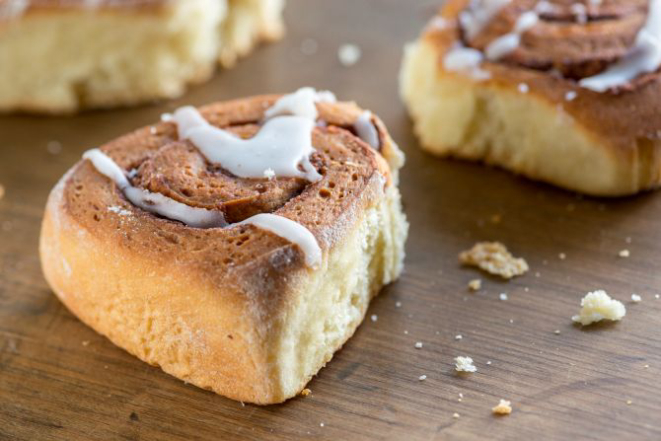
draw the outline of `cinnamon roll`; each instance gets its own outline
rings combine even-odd
[[[247,55],[258,42],[277,39],[284,33],[281,16],[284,0],[0,0],[0,111],[14,111],[56,113],[69,113],[86,108],[132,105],[154,100],[179,97],[188,85],[205,81],[212,75],[217,63],[225,67],[233,66],[239,56]]]
[[[296,395],[357,329],[364,317],[371,298],[400,275],[408,226],[401,207],[396,175],[404,159],[379,118],[352,103],[336,102],[332,94],[305,88],[291,95],[253,97],[199,108],[185,107],[163,117],[163,121],[91,150],[60,181],[49,196],[40,239],[41,260],[46,279],[61,301],[81,320],[135,356],[187,382],[237,400],[262,404],[281,402]]]
[[[424,149],[434,154],[482,161],[571,190],[599,196],[622,196],[657,187],[661,182],[661,78],[661,0],[449,0],[427,27],[418,41],[407,48],[400,79],[401,93],[413,119],[416,133]]]

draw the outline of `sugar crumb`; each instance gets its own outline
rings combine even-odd
[[[622,258],[626,258],[630,257],[630,251],[627,249],[622,249],[618,254],[619,257]]]
[[[456,335],[455,338],[455,340],[462,340],[463,338],[463,336],[461,335]]]
[[[512,413],[512,411],[511,402],[507,400],[501,399],[498,405],[492,408],[492,413],[496,415],[508,415]]]
[[[402,302],[398,301],[395,303],[395,307],[400,308],[402,306]]]
[[[459,372],[470,372],[472,373],[477,371],[477,368],[474,366],[472,357],[459,356],[454,359],[455,363],[455,370]]]
[[[508,299],[508,295],[506,293],[503,293],[499,294],[499,299],[502,301],[507,301]]]
[[[415,348],[417,349],[421,349],[423,347],[423,343],[421,342],[416,342],[415,344]]]
[[[311,390],[307,388],[306,388],[301,391],[301,396],[306,397],[310,395],[311,394]]]
[[[631,297],[632,302],[636,303],[640,303],[642,301],[642,297],[640,295],[636,294],[632,294]]]
[[[361,58],[362,54],[360,47],[354,44],[345,44],[340,46],[338,50],[338,58],[341,64],[345,67],[350,67],[356,64]]]
[[[379,317],[375,314],[372,314],[371,317],[370,316],[372,322],[377,322],[378,318]]]
[[[521,258],[515,258],[502,243],[496,242],[481,242],[474,245],[472,249],[460,253],[459,259],[462,264],[471,266],[475,266],[491,274],[500,276],[507,279],[522,275],[529,270],[527,262]]]
[[[561,331],[559,329],[555,329],[557,330],[554,330],[554,334],[557,335],[561,334]]]
[[[626,315],[626,308],[620,301],[613,299],[603,290],[596,290],[598,291],[588,293],[581,301],[581,309],[578,315],[573,316],[571,320],[584,326],[604,320],[619,321]]]
[[[453,414],[453,418],[457,419],[460,418],[460,414],[456,412]]]
[[[567,256],[566,255],[565,253],[559,253],[558,257],[559,257],[560,260],[565,260]]]
[[[425,381],[427,379],[427,375],[422,375],[418,377],[418,380],[421,381]]]
[[[473,279],[475,280],[471,280],[468,284],[468,288],[472,291],[476,291],[480,290],[482,285],[482,281],[479,279]]]

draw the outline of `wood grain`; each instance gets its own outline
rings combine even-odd
[[[0,440],[37,440],[402,439],[413,440],[534,439],[557,440],[661,440],[661,301],[653,297],[661,288],[661,194],[651,193],[623,200],[598,200],[583,198],[475,164],[434,159],[420,152],[397,94],[397,74],[404,43],[414,38],[434,9],[431,1],[371,0],[318,2],[290,0],[287,12],[289,31],[286,40],[263,49],[176,102],[134,109],[88,113],[72,118],[0,117],[0,182],[7,190],[0,204]],[[197,104],[258,93],[290,91],[302,85],[333,89],[342,99],[353,99],[380,114],[409,157],[401,185],[411,226],[406,271],[400,281],[384,290],[368,311],[379,316],[377,322],[368,321],[309,386],[313,395],[273,407],[245,406],[183,383],[135,359],[83,325],[58,302],[41,276],[37,252],[40,218],[49,189],[84,150],[157,119],[161,113],[184,103]],[[529,262],[532,272],[507,284],[458,266],[457,254],[479,240],[500,240]],[[602,288],[625,302],[629,313],[621,323],[581,330],[570,323],[585,292]],[[357,43],[364,51],[360,63],[350,68],[340,66],[336,50],[344,43]],[[479,371],[462,377],[453,372],[454,356],[471,355]],[[515,412],[507,417],[493,417],[490,410],[502,397],[511,400]],[[305,56],[299,48],[308,37],[318,42],[318,53]],[[469,293],[465,284],[477,276],[486,279],[482,291]],[[52,155],[46,148],[50,141],[60,141],[63,151]],[[627,301],[634,291],[644,298],[639,305]],[[619,250],[630,249],[630,259],[617,258]],[[508,302],[497,299],[501,291],[509,294]],[[490,220],[495,213],[503,217],[499,223]]]

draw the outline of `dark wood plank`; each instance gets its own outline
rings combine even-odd
[[[0,440],[43,440],[352,439],[466,440],[473,439],[595,439],[661,439],[661,301],[653,297],[661,288],[661,196],[653,193],[622,200],[586,199],[479,165],[434,159],[420,152],[397,94],[397,75],[404,43],[413,39],[435,8],[432,1],[370,0],[317,2],[290,0],[287,15],[289,31],[284,42],[261,49],[233,70],[220,72],[210,84],[196,88],[179,101],[134,109],[89,113],[71,118],[0,117],[0,181],[7,191],[0,203]],[[380,114],[409,156],[401,181],[411,228],[405,275],[376,299],[369,313],[378,315],[378,322],[367,322],[310,385],[312,396],[265,408],[237,403],[185,384],[133,358],[80,323],[51,294],[40,273],[37,251],[40,218],[49,189],[84,150],[157,119],[162,112],[184,103],[197,104],[258,93],[291,91],[303,84],[332,89],[343,99],[353,99]],[[467,281],[482,275],[457,265],[458,252],[485,238],[501,240],[531,264],[531,273],[508,284],[487,278],[483,291],[473,295],[466,290]],[[585,292],[600,288],[625,301],[634,291],[645,298],[641,304],[627,302],[628,316],[619,324],[580,330],[569,321]],[[341,67],[336,56],[337,47],[350,41],[362,47],[364,57],[352,68]],[[472,355],[480,371],[470,376],[457,376],[453,370],[453,356]],[[490,409],[501,398],[513,400],[514,414],[504,418],[492,417]],[[299,47],[307,37],[318,41],[319,53],[305,57]],[[53,156],[46,150],[49,140],[62,143],[62,152]],[[631,258],[621,260],[616,254],[623,248],[631,249]],[[508,302],[497,300],[500,292],[508,292]],[[494,213],[503,216],[500,223],[490,222]],[[422,349],[413,348],[416,341],[425,343]]]

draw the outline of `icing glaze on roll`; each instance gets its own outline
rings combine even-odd
[[[180,221],[192,227],[203,228],[221,227],[227,225],[222,212],[189,206],[157,193],[153,193],[140,188],[132,187],[124,171],[108,156],[98,149],[92,149],[84,153],[83,158],[90,160],[98,172],[111,179],[119,188],[130,202],[136,206],[146,211],[160,215],[167,218]]]
[[[359,117],[354,125],[354,128],[360,138],[373,148],[378,150],[380,147],[380,142],[378,132],[372,121],[372,112],[365,110]]]

